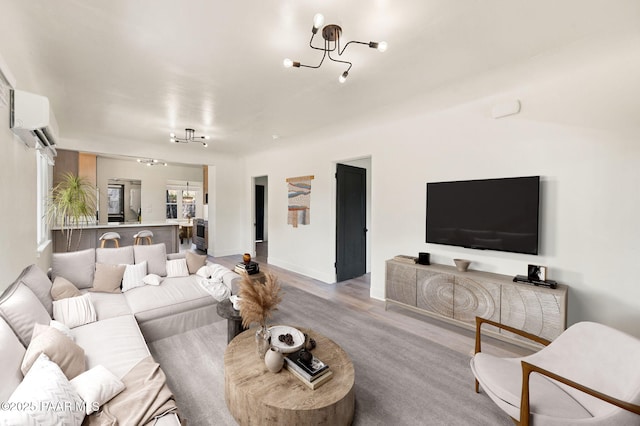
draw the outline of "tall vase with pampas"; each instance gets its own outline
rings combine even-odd
[[[254,323],[258,323],[258,328],[256,332],[257,351],[260,358],[264,359],[265,353],[270,347],[270,335],[266,321],[272,317],[272,313],[277,307],[281,300],[281,288],[275,275],[267,273],[264,283],[258,282],[254,282],[248,275],[244,275],[239,286],[239,296],[241,300],[240,311],[243,326],[247,328]]]

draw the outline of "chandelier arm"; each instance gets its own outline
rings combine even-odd
[[[316,48],[316,49],[321,50],[323,50],[323,56],[320,62],[317,66],[313,66],[307,65],[300,63],[299,67],[303,67],[315,69],[319,68],[322,64],[326,56],[328,51],[325,49],[320,49]],[[327,42],[325,40],[325,47]]]
[[[312,49],[319,50],[327,52],[328,51],[332,51],[336,50],[335,44],[334,46],[331,50],[327,47],[328,43],[326,39],[324,47],[317,47],[312,45],[312,41],[314,37],[315,34],[313,34],[310,40],[309,45]]]
[[[341,60],[333,58],[330,53],[328,55],[329,59],[335,62],[342,63],[350,65],[349,66],[346,71],[348,72],[351,68],[352,67],[352,63],[348,61]]]
[[[354,41],[349,41],[340,52],[340,49],[338,53],[340,55],[344,54],[343,53],[346,49],[351,43],[361,44],[369,46],[369,43],[365,42],[358,41],[352,40]]]

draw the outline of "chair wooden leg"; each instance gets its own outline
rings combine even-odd
[[[104,248],[105,246],[106,240],[102,240],[101,242],[101,246],[99,247]]]
[[[119,248],[119,243],[118,239],[114,239],[115,247],[118,248]]]
[[[479,393],[479,383],[477,379],[475,381],[475,392],[478,393]]]

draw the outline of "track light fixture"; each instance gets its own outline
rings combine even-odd
[[[202,144],[205,148],[209,144],[205,141],[210,139],[210,136],[195,136],[195,130],[190,128],[185,128],[185,137],[183,138],[177,137],[175,133],[170,133],[170,141],[173,143],[189,143],[193,142]]]
[[[137,162],[144,165],[151,166],[160,165],[167,166],[167,164],[166,162],[162,162],[156,159],[137,159]]]
[[[348,68],[339,77],[339,82],[344,84],[352,66],[351,62],[338,59],[332,56],[332,52],[337,52],[337,56],[341,56],[348,46],[353,43],[366,45],[381,52],[387,51],[387,42],[370,42],[350,41],[346,43],[342,49],[340,49],[340,41],[342,30],[340,26],[333,24],[326,25],[322,30],[322,36],[324,40],[324,47],[317,47],[312,45],[314,37],[324,22],[324,16],[318,13],[314,17],[313,21],[312,34],[309,44],[312,49],[324,51],[320,63],[316,66],[306,65],[288,58],[284,59],[283,64],[287,69],[293,67],[298,68],[303,67],[316,69],[320,67],[326,57],[335,62],[347,64]]]

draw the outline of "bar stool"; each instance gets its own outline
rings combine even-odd
[[[134,245],[140,245],[144,244],[145,239],[147,243],[150,246],[152,243],[153,232],[148,230],[143,230],[138,232],[138,233],[134,235]]]
[[[101,242],[101,248],[104,248],[106,244],[108,241],[112,241],[117,249],[119,246],[119,242],[120,236],[118,233],[114,232],[107,232],[103,234],[102,234],[99,239]]]

